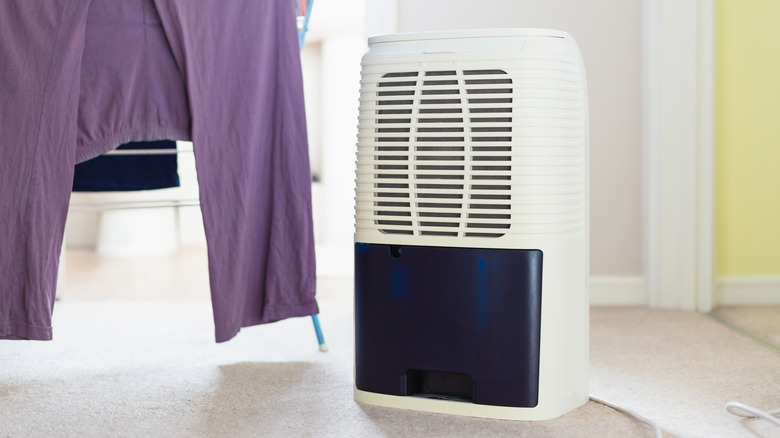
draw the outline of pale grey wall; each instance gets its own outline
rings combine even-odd
[[[553,28],[566,31],[576,39],[582,51],[586,66],[590,107],[591,181],[591,271],[593,275],[630,276],[643,275],[642,256],[641,101],[641,0],[432,0],[397,0],[397,32],[474,28],[517,27]],[[370,9],[374,1],[368,1],[365,6]]]

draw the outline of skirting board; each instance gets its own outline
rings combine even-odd
[[[780,305],[780,276],[719,276],[716,281],[716,289],[714,303],[716,305]]]
[[[590,281],[590,306],[648,306],[648,298],[645,279],[640,276],[591,276]]]

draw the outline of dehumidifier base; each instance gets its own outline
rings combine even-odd
[[[571,406],[565,409],[541,409],[540,407],[524,408],[476,404],[466,401],[460,401],[439,399],[422,396],[398,396],[374,393],[360,390],[354,387],[354,399],[358,402],[377,406],[437,413],[493,419],[508,420],[533,421],[547,420],[559,417],[585,404],[588,400],[587,395],[578,399],[573,399]]]

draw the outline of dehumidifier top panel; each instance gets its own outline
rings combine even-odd
[[[531,36],[565,38],[569,38],[568,34],[562,31],[549,29],[521,28],[496,28],[494,29],[477,29],[404,33],[374,36],[369,38],[369,45],[373,45],[381,43],[408,41],[430,41],[436,39],[484,38],[499,37],[526,37]]]
[[[486,44],[483,51],[470,50],[454,53],[427,52],[426,40],[414,39],[417,46],[377,53],[372,46],[363,63],[357,161],[356,240],[374,242],[419,243],[420,237],[438,245],[467,245],[464,241],[499,241],[526,236],[547,236],[584,232],[586,218],[587,164],[587,119],[584,75],[579,54],[569,37],[542,38],[552,43],[523,51],[527,41],[521,39],[497,52],[494,44]],[[459,43],[473,38],[473,32],[456,37],[446,31],[435,40],[460,47]],[[382,44],[393,45],[391,36]],[[520,29],[509,37],[523,34]]]

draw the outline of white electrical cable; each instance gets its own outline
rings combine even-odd
[[[639,421],[644,423],[650,426],[653,430],[655,434],[655,438],[662,438],[661,428],[652,420],[649,419],[634,411],[601,398],[590,394],[590,399],[596,402],[630,415]]]
[[[776,417],[780,413],[780,409],[765,411],[760,410],[748,405],[738,402],[731,401],[724,406],[728,412],[735,415],[747,418],[759,418],[764,419],[780,427],[780,418]],[[616,404],[596,396],[590,394],[590,399],[596,402],[630,415],[639,421],[648,424],[654,431],[656,438],[662,438],[662,434],[659,426],[653,421],[632,410]]]
[[[732,414],[748,418],[762,418],[780,427],[780,419],[774,415],[780,414],[780,409],[777,409],[769,411],[763,411],[742,403],[731,401],[726,404],[725,407],[728,412]]]

